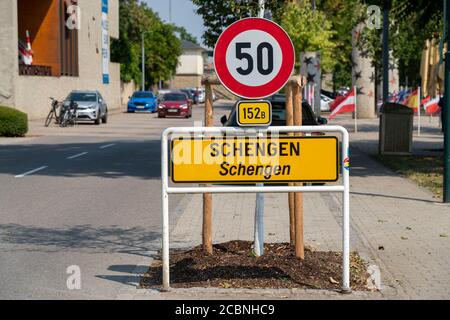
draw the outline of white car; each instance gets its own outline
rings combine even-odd
[[[329,112],[330,110],[330,102],[331,104],[334,100],[322,94],[321,95],[321,111],[325,112]]]

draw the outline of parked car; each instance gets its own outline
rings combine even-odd
[[[160,90],[159,90],[157,94],[157,98],[159,101],[162,100],[162,99],[164,95],[164,94],[169,93],[173,90],[166,89],[162,89]]]
[[[197,91],[198,103],[204,103],[205,101],[205,90],[202,88],[198,88]]]
[[[165,93],[162,98],[158,107],[158,118],[163,118],[169,116],[176,116],[188,118],[192,117],[192,102],[184,92],[180,91],[172,91],[174,92]]]
[[[99,91],[89,91],[73,90],[67,97],[63,102],[63,106],[68,106],[71,101],[76,102],[78,106],[77,109],[77,121],[83,120],[94,121],[94,123],[98,125],[102,122],[103,123],[107,123],[108,113],[108,109],[107,105]]]
[[[138,111],[157,112],[157,98],[152,92],[148,91],[135,91],[129,99],[127,106],[127,111],[130,113],[135,113],[133,112]]]
[[[321,111],[328,112],[330,111],[330,102],[331,104],[334,100],[323,94],[321,94]]]
[[[264,100],[271,101],[272,107],[272,126],[286,126],[286,110],[285,112],[286,105],[285,94],[276,94]],[[323,125],[327,124],[327,119],[320,117],[316,117],[311,107],[308,102],[304,100],[302,103],[302,125],[307,126],[312,126]],[[228,127],[239,127],[237,123],[236,114],[236,110],[237,102],[233,107],[228,117],[225,115],[220,119],[223,126]],[[266,183],[263,185],[282,185],[282,183]],[[325,133],[316,132],[312,135],[322,135]],[[324,183],[313,183],[313,185],[324,185]]]
[[[186,94],[190,100],[194,101],[194,90],[189,88],[184,88],[186,89],[180,89],[180,91],[186,93]]]
[[[286,126],[286,103],[284,94],[276,94],[265,100],[271,101],[272,107],[272,126]],[[327,119],[320,117],[316,117],[311,107],[308,102],[304,100],[302,104],[302,125],[306,126],[310,126],[323,125],[327,123]],[[238,127],[236,116],[236,104],[232,109],[228,117],[226,115],[222,116],[221,121],[222,124],[227,127]]]

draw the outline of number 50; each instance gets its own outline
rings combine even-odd
[[[268,75],[272,72],[274,67],[273,56],[273,48],[271,44],[267,42],[263,42],[257,46],[257,50],[256,63],[258,72],[263,75]],[[243,49],[251,49],[251,42],[236,42],[236,58],[240,60],[247,59],[247,70],[240,67],[235,70],[242,75],[248,75],[252,73],[254,68],[254,60],[251,54],[244,52],[243,53]],[[268,67],[264,68],[263,59],[263,55],[264,49],[267,53],[267,66]]]

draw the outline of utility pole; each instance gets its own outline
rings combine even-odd
[[[144,40],[145,36],[145,32],[143,32],[142,35],[141,49],[142,51],[141,55],[142,57],[142,77],[141,90],[144,91],[145,91],[145,45]]]
[[[382,45],[383,53],[382,51],[383,79],[383,103],[387,103],[389,100],[388,95],[389,97],[389,20],[390,0],[385,0],[383,10],[383,28],[382,39],[383,43]]]
[[[446,21],[448,30],[447,33],[447,51],[445,55],[445,95],[444,99],[445,103],[443,110],[442,124],[444,131],[444,189],[443,193],[444,197],[444,203],[450,203],[450,129],[449,131],[450,125],[450,60],[450,4],[449,0],[445,0],[445,7],[444,18]]]

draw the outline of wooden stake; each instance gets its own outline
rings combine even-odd
[[[286,126],[290,126],[294,125],[293,104],[293,97],[292,86],[290,83],[285,87],[286,93]],[[295,245],[295,214],[294,216],[295,208],[294,193],[288,193],[289,208],[289,212],[290,240],[291,245]],[[289,186],[293,186],[293,184],[289,182]],[[291,133],[288,135],[292,135]]]
[[[202,235],[203,247],[206,252],[213,255],[212,236],[212,194],[206,192],[203,196],[203,222]],[[213,106],[212,89],[211,84],[206,82],[205,85],[205,127],[213,127]]]
[[[296,257],[304,261],[304,249],[303,226],[303,200],[302,193],[294,193],[294,206],[295,228],[295,247]],[[294,126],[302,126],[302,93],[300,85],[293,85],[292,92],[293,90],[293,110]],[[296,183],[293,185],[298,186],[303,185],[300,183]],[[296,135],[301,136],[301,133],[297,133]]]

